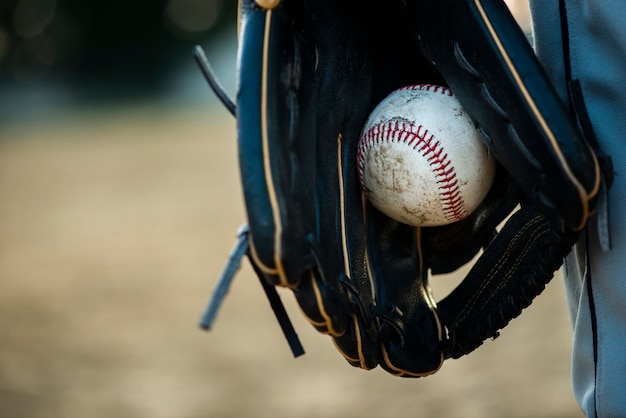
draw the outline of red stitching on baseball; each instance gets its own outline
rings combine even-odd
[[[382,141],[399,142],[418,150],[428,161],[435,175],[440,191],[440,200],[445,217],[448,221],[453,222],[463,219],[468,215],[461,194],[457,177],[451,161],[440,143],[433,135],[429,135],[429,131],[420,125],[415,125],[398,121],[392,121],[385,124],[374,126],[364,133],[357,150],[357,163],[358,175],[360,183],[364,188],[363,176],[365,156],[372,146]]]
[[[414,85],[410,85],[399,88],[393,92],[400,91],[417,91],[415,90],[423,91],[427,91],[436,92],[453,97],[453,93],[451,89],[447,87],[433,84],[416,84]]]

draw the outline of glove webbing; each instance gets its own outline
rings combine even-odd
[[[496,238],[492,241],[482,257],[476,262],[463,282],[447,297],[439,303],[439,313],[443,323],[448,326],[448,339],[444,343],[447,357],[457,358],[469,353],[480,346],[486,338],[497,338],[499,329],[504,328],[510,320],[518,316],[546,286],[579,236],[578,232],[563,234],[558,232],[552,223],[533,206],[529,205],[513,214]]]

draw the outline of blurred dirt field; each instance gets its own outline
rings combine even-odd
[[[496,338],[462,360],[448,361],[435,376],[410,380],[393,377],[378,369],[367,372],[350,367],[327,339],[302,320],[289,292],[280,292],[308,354],[293,359],[258,282],[245,260],[211,333],[200,331],[196,324],[245,218],[237,170],[234,121],[226,111],[140,107],[73,116],[52,122],[0,127],[0,418],[38,418],[345,417],[582,417],[571,393],[569,375],[571,333],[561,279],[557,276],[535,303]],[[434,284],[441,293],[457,279],[449,276]]]

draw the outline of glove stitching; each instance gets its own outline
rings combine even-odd
[[[516,317],[531,303],[533,299],[545,286],[546,280],[537,280],[537,272],[531,271],[520,275],[518,288],[500,297],[501,303],[486,313],[486,318],[473,321],[467,325],[475,325],[475,331],[474,338],[470,337],[470,328],[458,328],[451,331],[451,343],[448,351],[453,358],[457,358],[474,350],[487,338],[497,338],[499,334],[498,330],[504,328],[512,319]],[[536,240],[550,232],[548,225],[544,225],[533,232],[524,251],[518,256],[517,261],[508,271],[506,276],[481,306],[471,311],[481,311],[493,298],[499,292],[509,283],[511,277],[516,276],[518,268]],[[548,251],[546,256],[554,260],[554,256]],[[539,271],[544,277],[551,273],[544,271]],[[465,319],[460,317],[457,323]],[[546,263],[539,263],[541,268]]]
[[[392,305],[389,311],[382,307],[373,305],[370,308],[371,313],[382,322],[380,325],[379,330],[381,335],[381,339],[387,341],[391,339],[385,325],[390,326],[398,335],[400,339],[400,347],[404,347],[406,343],[406,330],[405,324],[395,305]]]
[[[360,296],[360,293],[357,289],[355,285],[346,275],[342,273],[339,278],[339,282],[343,285],[345,289],[347,294],[349,294],[350,298],[351,313],[360,315],[360,317],[369,322],[371,318],[370,312],[365,308],[365,304]]]
[[[507,274],[505,275],[504,280],[500,281],[497,287],[491,293],[490,297],[485,300],[477,309],[477,311],[481,311],[489,301],[491,301],[493,297],[497,293],[508,284],[510,279],[512,278],[519,267],[523,262],[530,249],[539,238],[550,230],[545,226],[532,232],[534,233],[529,238],[523,251],[517,255],[515,264],[511,268],[507,270]],[[527,300],[526,289],[523,285],[520,290],[523,298]],[[522,276],[524,279],[528,278],[532,280],[534,275],[523,274]],[[522,286],[525,280],[520,280]],[[494,276],[498,273],[496,272]]]
[[[452,325],[453,328],[458,327],[459,323],[467,319],[468,313],[475,311],[474,307],[478,299],[482,294],[485,288],[491,283],[507,260],[509,259],[513,248],[517,242],[529,228],[533,227],[541,219],[538,217],[527,223],[515,235],[515,237],[511,240],[504,253],[489,272],[486,278],[482,281],[479,289],[473,293],[471,298],[467,302],[464,307],[456,317],[456,319]],[[516,259],[519,261],[515,265],[519,265],[523,257],[521,256]]]

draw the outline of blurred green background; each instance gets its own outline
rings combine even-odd
[[[215,61],[224,61],[224,53],[233,57],[226,81],[231,88],[234,63],[234,35],[237,5],[235,1],[221,0],[111,0],[104,2],[73,0],[1,0],[0,5],[0,102],[0,121],[18,117],[47,116],[60,110],[130,100],[194,99],[199,93],[194,82],[199,74],[191,57],[192,46],[199,44],[218,55],[211,58]],[[231,39],[228,47],[222,46],[224,39]],[[201,91],[203,98],[209,97],[206,91]]]
[[[396,379],[378,369],[367,372],[350,367],[329,342],[304,321],[289,292],[280,292],[308,354],[293,360],[258,282],[245,261],[211,333],[200,332],[196,324],[245,218],[238,175],[235,121],[213,96],[192,58],[192,46],[202,44],[228,92],[234,94],[236,44],[234,0],[89,1],[67,0],[0,0],[0,418],[40,418],[345,417],[582,417],[573,398],[569,378],[571,332],[561,280],[557,277],[538,300],[497,338],[463,359],[447,362],[436,375],[423,379]],[[433,281],[436,297],[443,297],[463,273]],[[528,20],[524,2],[510,3],[524,25]]]

